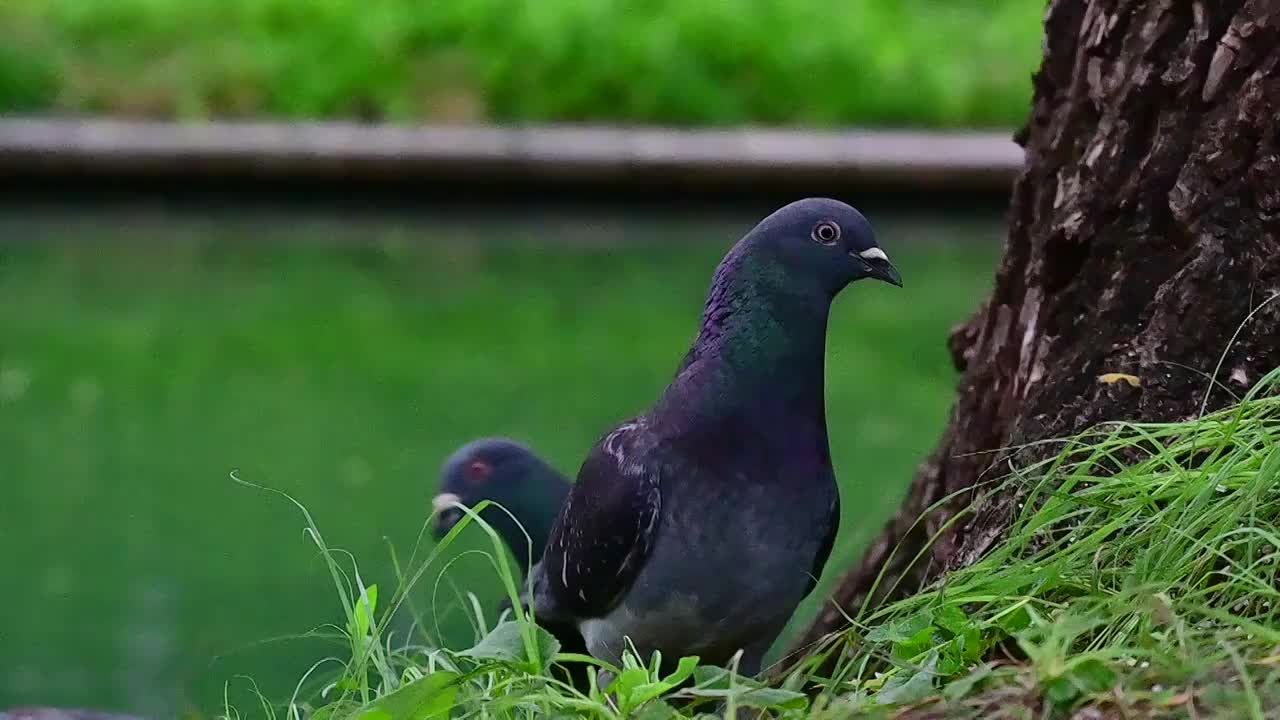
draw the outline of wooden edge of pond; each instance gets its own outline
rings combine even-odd
[[[1023,162],[1023,152],[1008,131],[973,131],[713,129],[626,128],[597,126],[414,126],[303,122],[230,122],[186,123],[72,118],[0,118],[0,174],[13,179],[50,179],[190,177],[221,180],[319,180],[349,184],[364,181],[493,184],[584,184],[594,187],[677,186],[686,190],[830,185],[974,192],[1007,192]]]
[[[0,720],[143,720],[135,716],[76,708],[75,709],[46,707],[25,707],[6,710],[0,710]]]

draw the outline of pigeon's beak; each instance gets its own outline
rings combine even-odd
[[[901,275],[897,269],[889,260],[883,250],[877,247],[873,247],[856,254],[857,258],[863,262],[868,276],[891,284],[899,287],[903,287]]]
[[[461,519],[463,515],[462,511],[454,505],[460,504],[461,500],[458,495],[451,493],[441,493],[432,499],[432,510],[435,517],[435,521],[432,526],[432,533],[436,540],[442,539]]]

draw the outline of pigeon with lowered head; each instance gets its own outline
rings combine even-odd
[[[698,334],[674,378],[651,409],[606,434],[589,453],[551,531],[541,563],[533,572],[533,600],[538,616],[576,624],[593,656],[618,663],[628,637],[644,659],[659,649],[667,661],[690,655],[723,667],[741,650],[738,672],[753,675],[800,601],[813,589],[832,548],[839,521],[839,495],[831,462],[825,418],[824,371],[827,324],[832,301],[849,283],[868,277],[901,286],[901,276],[876,242],[870,223],[852,206],[830,199],[806,199],[787,205],[761,221],[728,252],[715,273]]]
[[[569,481],[526,446],[506,438],[485,438],[470,442],[454,452],[443,465],[440,492],[431,501],[436,519],[431,531],[438,541],[450,532],[465,515],[455,504],[473,508],[486,499],[503,507],[489,507],[480,516],[494,528],[521,564],[522,570],[527,576],[530,555],[535,563],[542,555],[546,541],[559,509],[570,488]],[[539,619],[539,623],[559,641],[561,653],[587,654],[583,638],[574,624]],[[562,678],[584,692],[589,685],[588,666],[579,664],[568,668]],[[510,608],[509,600],[504,598],[501,609]]]
[[[464,516],[454,503],[473,508],[484,500],[490,500],[508,511],[493,507],[482,512],[481,517],[495,529],[521,564],[522,572],[527,573],[531,555],[535,563],[541,556],[557,513],[570,488],[568,480],[524,445],[505,438],[484,438],[467,443],[448,458],[443,467],[440,493],[432,500],[435,522],[432,531],[437,540],[443,538]]]

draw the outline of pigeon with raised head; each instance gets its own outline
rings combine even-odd
[[[529,574],[529,558],[540,559],[558,511],[570,488],[569,481],[528,447],[506,438],[483,438],[463,445],[447,459],[441,471],[441,488],[431,503],[436,517],[431,532],[438,541],[448,534],[465,515],[457,505],[473,508],[487,499],[503,507],[488,507],[480,515],[501,537],[521,564],[522,572]],[[559,641],[561,653],[587,654],[586,644],[574,623],[538,620]],[[582,691],[590,684],[587,665],[576,665],[567,669],[566,680]],[[499,609],[504,610],[511,606],[505,597]],[[527,598],[521,597],[522,604],[527,606]]]
[[[831,301],[851,282],[868,277],[901,286],[901,276],[876,241],[869,222],[852,206],[830,199],[806,199],[787,205],[761,221],[728,252],[715,273],[698,334],[670,384],[650,410],[611,431],[590,451],[558,516],[533,580],[533,601],[539,616],[577,624],[593,657],[618,663],[628,637],[645,660],[656,649],[669,661],[693,654],[714,665],[726,666],[740,650],[738,672],[753,676],[800,601],[813,589],[831,551],[839,522],[839,497],[828,445],[824,398],[825,345]]]

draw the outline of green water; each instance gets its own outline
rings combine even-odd
[[[568,472],[603,430],[647,405],[666,382],[692,336],[712,269],[728,244],[756,218],[752,210],[684,214],[510,211],[341,219],[338,213],[32,209],[11,207],[0,213],[0,537],[6,559],[0,625],[0,708],[31,703],[89,706],[163,716],[217,713],[226,683],[238,709],[257,718],[246,675],[272,700],[285,700],[306,668],[343,648],[317,639],[288,638],[342,619],[336,595],[297,510],[279,498],[234,484],[229,473],[292,493],[311,510],[330,544],[354,552],[366,581],[394,588],[389,548],[408,553],[425,519],[438,465],[456,445],[481,434],[523,438]],[[989,285],[1002,231],[1000,216],[929,217],[869,212],[906,280],[905,291],[867,282],[844,294],[833,314],[828,362],[828,422],[844,499],[842,532],[819,595],[881,525],[944,423],[954,377],[943,347],[947,331],[971,312]],[[413,593],[415,605],[435,617],[447,642],[464,643],[472,635],[450,587],[474,588],[490,607],[497,591],[483,560],[467,556],[435,591],[436,570]],[[804,605],[793,626],[813,615],[816,599]]]

